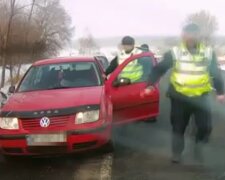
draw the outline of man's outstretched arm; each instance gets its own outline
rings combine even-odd
[[[148,79],[147,86],[151,86],[155,84],[157,82],[158,82],[161,77],[171,68],[172,68],[173,64],[173,56],[171,51],[170,51],[166,53],[165,53],[161,62],[160,62],[154,67],[153,68],[150,74]]]

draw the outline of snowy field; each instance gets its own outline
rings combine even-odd
[[[94,56],[95,55],[102,55],[107,57],[110,62],[117,54],[118,53],[118,49],[115,47],[103,47],[105,48],[100,48],[99,52],[95,54],[91,54]],[[59,57],[70,57],[81,56],[79,53],[80,52],[76,49],[67,49],[65,50],[61,50],[58,56]],[[88,55],[86,56],[91,56],[89,55]],[[82,57],[83,56],[85,55],[82,55]]]

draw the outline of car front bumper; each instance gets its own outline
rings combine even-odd
[[[29,134],[14,134],[6,135],[8,134],[0,135],[0,150],[3,154],[8,155],[19,155],[23,156],[30,155],[41,155],[62,154],[71,153],[88,150],[95,149],[100,147],[107,143],[110,140],[111,136],[111,125],[103,125],[103,126],[95,128],[89,129],[75,130],[63,131],[65,132],[60,131],[61,133],[65,133],[67,137],[66,139],[67,139],[65,143],[46,144],[42,145],[34,146],[29,146],[27,142],[27,136],[29,136]]]

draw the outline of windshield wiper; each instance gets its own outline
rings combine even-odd
[[[48,88],[47,90],[61,89],[64,89],[73,88],[69,86],[56,86],[54,87]]]

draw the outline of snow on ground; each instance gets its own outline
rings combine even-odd
[[[9,82],[8,82],[10,78],[10,73],[8,69],[6,71],[5,78],[6,78],[5,82],[6,82],[5,86],[1,89],[0,90],[5,93],[7,93],[10,86]],[[24,64],[23,66],[22,64],[21,71],[21,75],[24,75],[31,65],[32,64]],[[0,67],[0,76],[1,78],[2,68],[2,67]]]
[[[0,89],[2,92],[7,93],[9,86],[7,83],[2,89]],[[5,76],[6,78],[6,83],[9,78],[10,77],[9,70],[6,70]],[[1,77],[2,71],[2,67],[0,67],[0,77]],[[0,79],[1,82],[1,78]]]
[[[105,48],[100,48],[99,52],[95,53],[97,54],[92,54],[93,56],[96,55],[103,55],[107,57],[110,62],[117,54],[118,50],[116,47],[103,47]],[[63,57],[78,56],[82,56],[78,53],[80,52],[76,49],[72,49],[68,48],[69,49],[65,49],[61,51],[60,52],[58,56],[59,57]],[[91,55],[86,55],[89,56]]]
[[[102,48],[101,47],[100,52],[107,57],[110,62],[117,54],[118,52],[118,49],[115,47],[104,47],[106,48]]]

